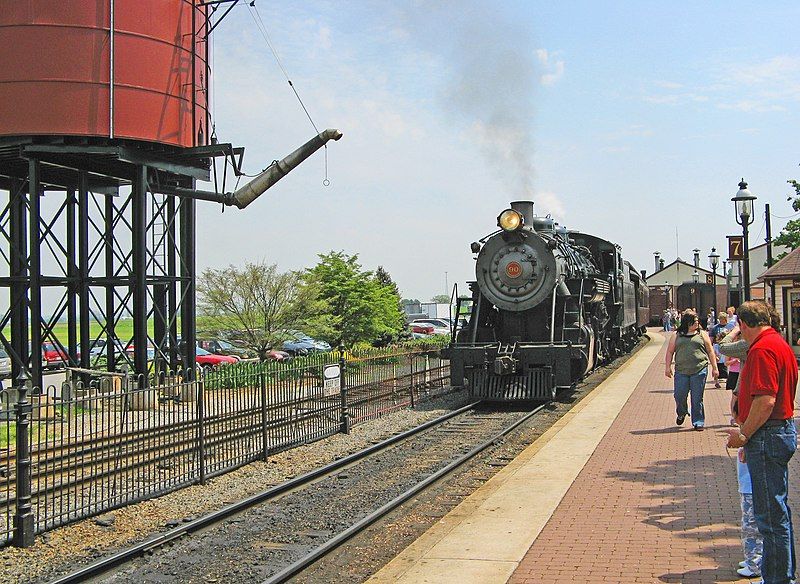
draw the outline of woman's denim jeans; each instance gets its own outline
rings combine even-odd
[[[793,419],[783,421],[767,421],[747,442],[744,447],[748,469],[752,479],[753,503],[756,522],[763,539],[763,554],[761,564],[761,574],[765,584],[787,584],[793,579],[795,572],[795,559],[794,540],[790,509],[788,503],[788,463],[797,448],[797,432]]]
[[[704,426],[704,408],[703,404],[704,390],[707,377],[707,366],[697,373],[690,375],[674,372],[674,396],[676,404],[676,413],[678,417],[686,416],[688,412],[687,403],[687,398],[691,393],[691,421],[694,426]]]

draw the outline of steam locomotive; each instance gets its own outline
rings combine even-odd
[[[467,325],[454,331],[452,341],[445,353],[450,360],[452,386],[467,386],[472,396],[492,401],[543,400],[553,399],[559,388],[571,386],[594,368],[633,348],[649,320],[648,289],[642,277],[622,256],[620,246],[599,237],[567,230],[548,217],[534,216],[533,201],[517,201],[497,217],[498,230],[470,245],[476,257],[476,281],[469,283],[472,298],[458,299],[457,315],[469,314]]]

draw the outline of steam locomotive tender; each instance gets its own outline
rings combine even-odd
[[[550,400],[559,388],[572,385],[597,366],[633,348],[649,319],[647,286],[636,270],[622,256],[620,246],[601,238],[565,229],[548,217],[535,217],[531,201],[517,201],[498,216],[499,230],[470,245],[476,255],[476,281],[469,283],[472,294],[471,309],[467,326],[454,333],[453,341],[446,351],[450,361],[452,386],[467,386],[473,396],[493,401]],[[463,309],[459,300],[459,315]]]

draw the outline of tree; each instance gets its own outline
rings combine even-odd
[[[449,304],[450,302],[450,297],[446,294],[439,294],[431,298],[431,302]]]
[[[398,287],[389,274],[383,267],[379,265],[375,272],[375,278],[380,285],[385,286],[390,288],[393,294],[400,298],[401,294]]]
[[[788,222],[777,237],[773,238],[773,244],[785,246],[793,250],[800,247],[800,219],[796,219]],[[794,211],[800,211],[800,182],[793,180],[786,181],[792,185],[796,193],[795,198],[789,197],[792,202],[792,207]],[[776,261],[788,254],[784,253],[775,258]]]
[[[403,328],[403,318],[400,308],[400,298],[393,283],[382,275],[380,281],[377,275],[367,271],[362,271],[357,255],[348,255],[343,252],[331,252],[327,254],[319,254],[320,262],[306,272],[306,282],[318,285],[319,297],[327,305],[326,324],[330,331],[324,338],[330,342],[340,341],[349,346],[359,342],[371,342],[378,338],[394,334]]]
[[[224,269],[206,269],[197,284],[201,316],[199,324],[210,331],[237,331],[249,349],[256,351],[261,361],[265,360],[270,349],[287,338],[287,331],[301,328],[324,310],[324,304],[319,301],[317,288],[312,284],[304,281],[301,272],[279,272],[277,266],[263,263],[248,263],[242,269],[232,265]]]

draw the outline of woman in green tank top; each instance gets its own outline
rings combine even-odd
[[[687,310],[683,314],[675,335],[670,338],[665,359],[665,376],[673,377],[672,367],[673,357],[675,362],[674,385],[674,395],[676,406],[676,425],[682,425],[688,412],[687,399],[691,394],[691,420],[695,430],[704,430],[704,410],[703,401],[705,384],[710,364],[714,380],[718,379],[717,361],[712,344],[706,332],[701,329],[698,315],[691,310]]]

